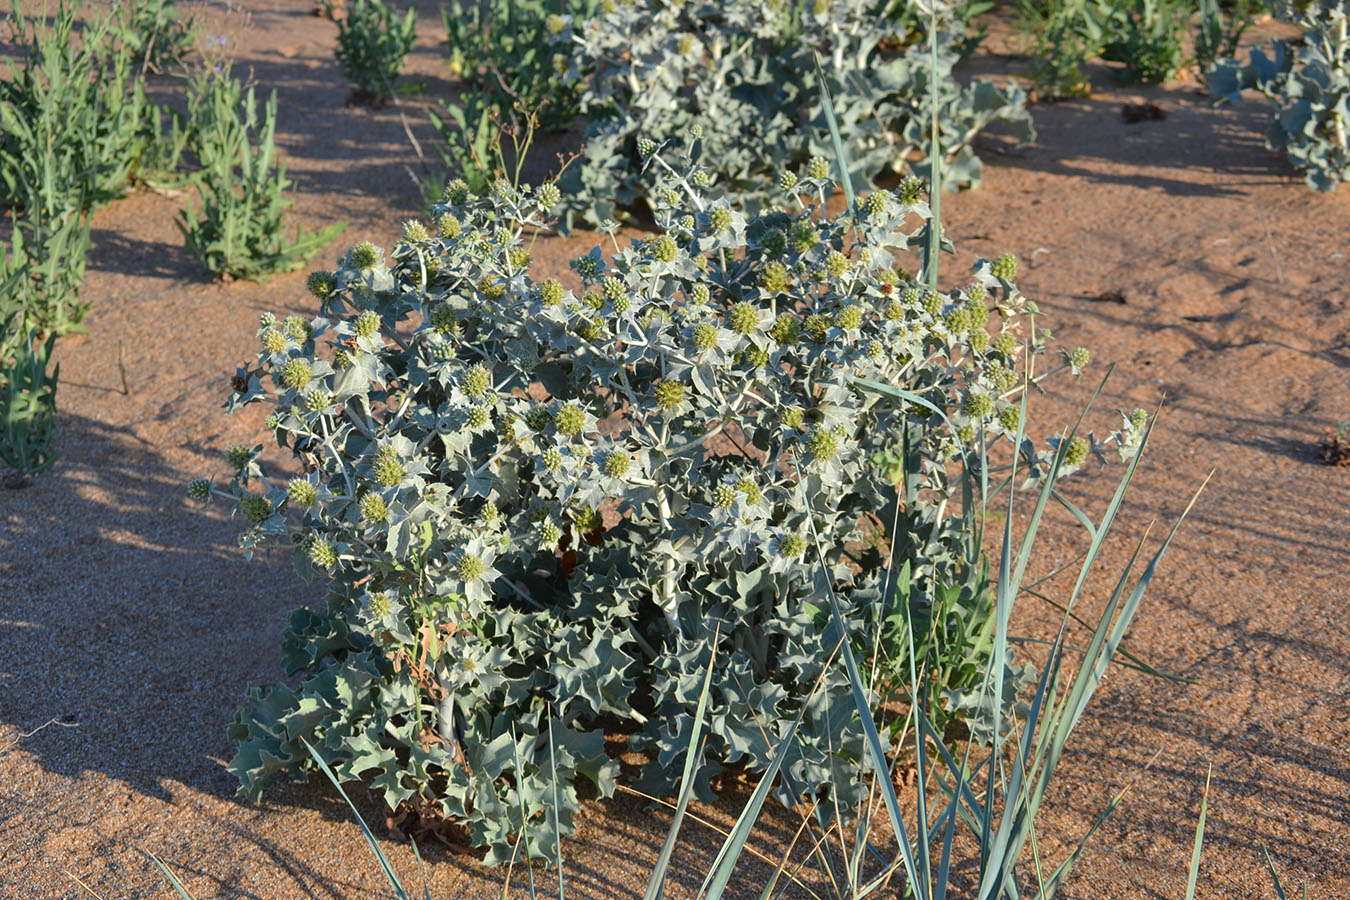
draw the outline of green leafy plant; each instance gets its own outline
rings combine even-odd
[[[132,181],[158,131],[159,113],[147,98],[143,80],[134,74],[135,48],[119,37],[112,14],[94,18],[78,35],[74,28],[80,4],[60,0],[49,24],[24,14],[17,4],[9,19],[10,41],[18,47],[19,57],[11,61],[9,77],[0,80],[0,176],[4,192],[0,200],[33,216],[60,219],[74,210],[86,212],[121,195]]]
[[[1239,102],[1244,89],[1256,89],[1274,102],[1276,108],[1266,139],[1270,149],[1284,152],[1295,167],[1305,172],[1305,184],[1315,190],[1330,191],[1350,176],[1350,49],[1346,6],[1336,0],[1311,0],[1307,2],[1280,1],[1275,4],[1275,14],[1282,21],[1304,28],[1303,40],[1291,43],[1276,40],[1271,46],[1271,55],[1254,48],[1246,65],[1232,59],[1219,63],[1208,76],[1210,95],[1218,101]]]
[[[0,343],[0,355],[8,355],[29,333],[36,333],[39,340],[85,330],[81,322],[90,307],[90,303],[81,301],[81,291],[90,241],[90,222],[77,212],[72,212],[56,220],[36,216],[20,219],[14,223],[9,251],[0,248],[0,279],[6,286],[0,301],[0,314],[8,323]]]
[[[506,173],[503,150],[504,126],[499,111],[482,91],[472,87],[462,89],[458,104],[441,101],[439,110],[428,108],[428,117],[441,138],[435,145],[448,176],[427,180],[424,185],[429,199],[433,203],[439,199],[447,182],[454,179],[464,180],[472,193],[485,194],[492,183]]]
[[[60,457],[52,447],[55,432],[55,398],[60,364],[47,371],[56,337],[53,333],[42,342],[31,332],[15,342],[6,341],[0,349],[0,461],[21,476],[38,474],[50,469]],[[15,327],[18,313],[3,324],[7,334]],[[5,290],[9,285],[0,284],[0,290]]]
[[[1030,43],[1032,93],[1037,99],[1050,100],[1087,95],[1091,89],[1090,81],[1082,70],[1083,65],[1101,52],[1108,38],[1110,21],[1114,13],[1114,5],[1108,0],[1017,0],[1019,22]]]
[[[1253,23],[1256,17],[1265,7],[1263,0],[1234,0],[1231,10],[1226,13],[1220,0],[1200,0],[1198,25],[1194,37],[1194,53],[1198,77],[1203,81],[1207,81],[1209,72],[1222,60],[1233,58],[1236,54],[1241,37]]]
[[[570,0],[561,4],[554,0],[476,0],[459,9],[441,9],[451,72],[487,96],[504,120],[515,110],[534,115],[542,128],[552,131],[568,130],[580,112],[577,83],[563,78],[571,65],[572,23],[591,14],[597,6],[595,0]]]
[[[816,59],[834,96],[838,126],[853,152],[850,176],[863,185],[882,172],[905,170],[911,157],[925,154],[935,95],[926,52],[915,49],[899,54],[883,49],[893,30],[880,6],[841,1],[777,6],[744,0],[722,4],[638,2],[602,4],[596,17],[571,23],[575,47],[569,77],[584,80],[580,106],[589,119],[584,159],[562,181],[568,192],[564,226],[576,218],[599,224],[642,201],[654,208],[654,176],[640,151],[644,141],[682,140],[695,123],[702,128],[697,153],[721,195],[750,212],[778,197],[777,181],[784,170],[797,168],[828,148]],[[978,184],[979,168],[970,140],[993,119],[1008,122],[1024,140],[1034,135],[1020,88],[982,81],[963,87],[951,78],[962,36],[945,25],[939,55],[940,129],[946,134],[948,187]]]
[[[177,0],[134,0],[122,6],[120,18],[115,21],[114,29],[120,40],[126,44],[142,67],[159,74],[172,66],[182,64],[194,50],[201,31],[194,19],[181,17]]]
[[[1111,19],[1111,34],[1103,52],[1103,58],[1126,64],[1120,76],[1125,83],[1159,84],[1174,78],[1185,62],[1184,39],[1192,9],[1191,0],[1131,0],[1127,3],[1118,4]]]
[[[283,163],[276,156],[275,137],[277,107],[275,90],[270,96],[260,118],[253,85],[246,88],[231,76],[228,64],[216,69],[203,67],[192,76],[189,86],[189,148],[201,165],[193,182],[201,205],[195,207],[191,200],[175,221],[191,254],[220,277],[260,280],[273,273],[296,270],[346,228],[345,223],[333,224],[317,232],[307,232],[297,224],[294,238],[287,238],[282,214],[293,203],[283,195],[290,186]]]
[[[413,48],[416,38],[416,9],[409,7],[401,18],[382,0],[351,0],[345,7],[345,16],[335,16],[331,2],[326,3],[329,15],[338,25],[337,58],[347,79],[354,84],[353,98],[361,102],[383,103],[394,96],[395,86],[407,55]]]

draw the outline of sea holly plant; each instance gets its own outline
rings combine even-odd
[[[1274,102],[1276,108],[1267,135],[1267,146],[1285,153],[1293,165],[1304,172],[1308,187],[1328,192],[1350,177],[1350,76],[1350,35],[1347,28],[1347,7],[1337,0],[1311,0],[1307,3],[1282,0],[1274,5],[1278,19],[1305,29],[1301,41],[1273,41],[1269,53],[1253,47],[1247,65],[1232,59],[1220,63],[1206,79],[1211,95],[1217,101],[1238,102],[1244,89],[1256,89]]]
[[[927,52],[918,47],[899,54],[888,48],[897,27],[886,17],[885,4],[824,0],[807,5],[778,5],[742,0],[721,4],[637,0],[631,3],[602,3],[596,15],[566,22],[574,45],[567,77],[583,82],[580,105],[588,120],[585,157],[563,177],[568,196],[563,224],[579,217],[596,225],[642,202],[654,209],[655,174],[645,164],[639,141],[681,140],[695,123],[703,128],[698,153],[716,194],[751,213],[778,197],[776,181],[783,168],[797,169],[829,148],[816,60],[834,97],[838,126],[851,152],[851,177],[861,185],[889,171],[906,172],[909,160],[925,155],[934,97],[938,95],[949,187],[978,184],[980,170],[970,141],[993,120],[1008,121],[1024,141],[1033,135],[1020,88],[979,81],[964,87],[950,75],[965,37],[964,26],[945,25],[936,95]]]
[[[1013,256],[981,261],[965,287],[943,292],[914,281],[902,264],[923,241],[929,208],[918,179],[862,197],[837,217],[822,212],[833,189],[825,159],[781,176],[783,207],[751,217],[698,189],[704,169],[653,145],[643,153],[656,169],[660,235],[576,258],[569,281],[533,269],[526,241],[562,202],[556,185],[517,190],[502,180],[484,198],[452,183],[431,222],[409,221],[388,251],[366,241],[308,282],[320,305],[314,318],[262,316],[257,362],[239,369],[228,408],[268,404],[267,430],[302,466],[287,476],[263,471],[260,445],[231,447],[227,480],[192,482],[191,496],[232,504],[242,519],[245,550],[281,549],[329,587],[323,609],[294,611],[284,641],[285,670],[299,685],[253,689],[229,733],[238,750],[229,767],[253,799],[280,773],[303,777],[311,762],[300,741],[309,740],[345,781],[368,776],[390,808],[457,822],[494,862],[508,858],[511,836],[560,796],[557,831],[571,831],[581,779],[608,796],[619,771],[605,749],[606,733],[627,732],[630,748],[649,754],[640,789],[670,794],[672,766],[687,750],[696,678],[715,651],[707,745],[694,790],[708,798],[711,778],[731,765],[766,772],[782,739],[790,745],[774,793],[789,805],[812,797],[850,810],[862,789],[842,775],[863,736],[847,675],[827,663],[841,637],[867,645],[883,615],[887,564],[910,563],[909,599],[918,606],[967,576],[970,522],[954,512],[951,469],[975,443],[1019,435],[1019,397],[1045,347],[1033,331],[1034,306],[1017,291]],[[895,500],[893,456],[921,499],[906,512],[903,560],[862,548],[869,517]],[[1113,443],[1076,435],[1038,452],[1017,440],[1035,480],[1057,454],[1068,473]],[[909,403],[860,388],[857,381],[904,387]],[[528,846],[533,859],[551,856],[547,832]],[[802,564],[809,551],[824,555],[825,569]],[[553,746],[557,778],[540,767]]]

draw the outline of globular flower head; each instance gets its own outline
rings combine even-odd
[[[993,349],[1002,355],[1009,358],[1015,355],[1017,348],[1017,339],[1015,334],[1011,332],[1002,332],[993,339],[992,345]]]
[[[794,248],[800,253],[805,253],[817,245],[820,240],[820,235],[814,224],[808,221],[803,221],[793,228],[792,239]]]
[[[714,507],[721,509],[726,509],[731,507],[735,502],[737,492],[733,486],[725,484],[721,484],[714,488],[712,496],[712,503]]]
[[[404,222],[402,230],[402,238],[404,242],[411,243],[422,243],[429,240],[429,235],[425,227],[420,221],[414,220],[409,220]]]
[[[550,209],[557,205],[561,199],[561,192],[555,182],[547,182],[538,188],[537,197],[540,206],[544,209]]]
[[[276,324],[277,320],[275,314],[269,311],[259,315],[259,325],[264,328],[269,328]]]
[[[781,229],[774,228],[766,231],[761,240],[761,244],[765,251],[771,256],[778,256],[782,254],[786,247],[787,237]]]
[[[991,263],[991,273],[994,277],[1005,281],[1009,281],[1016,277],[1018,270],[1018,259],[1013,253],[1004,253],[997,256]]]
[[[286,361],[281,370],[281,381],[284,386],[297,391],[302,390],[309,384],[313,377],[313,370],[305,360],[296,358]]]
[[[569,437],[578,437],[585,428],[585,414],[581,407],[575,403],[568,403],[560,408],[554,418],[554,424],[558,432]]]
[[[388,516],[388,505],[380,495],[372,492],[365,495],[360,502],[360,514],[363,521],[371,523],[384,522]]]
[[[697,351],[702,352],[710,350],[717,346],[718,336],[716,327],[708,323],[701,323],[694,328],[692,335],[693,345]]]
[[[648,138],[642,138],[638,140],[637,147],[640,158],[645,161],[651,157],[656,152],[657,146],[656,142]]]
[[[251,458],[251,454],[248,448],[241,444],[235,444],[228,447],[226,452],[227,460],[230,466],[237,471],[241,470],[247,465]]]
[[[566,21],[562,16],[555,14],[550,14],[545,20],[545,28],[550,35],[559,35],[566,27]]]
[[[1090,351],[1084,347],[1078,347],[1068,354],[1067,358],[1073,372],[1077,374],[1089,364],[1090,358]]]
[[[620,479],[626,476],[631,468],[632,458],[627,452],[620,450],[614,450],[605,455],[603,462],[603,469],[606,475],[612,478]]]
[[[918,203],[922,196],[923,183],[919,178],[911,176],[905,179],[897,190],[897,195],[901,203],[907,206],[911,206]]]
[[[454,239],[460,235],[462,228],[460,222],[453,216],[448,214],[441,217],[437,224],[437,232],[439,237],[446,240]]]
[[[807,170],[808,177],[813,180],[820,181],[826,180],[829,176],[829,165],[827,160],[820,156],[816,156],[809,159]]]
[[[779,293],[787,289],[790,278],[790,273],[786,265],[781,262],[776,260],[768,262],[761,275],[760,282],[761,287],[768,293]]]
[[[1063,462],[1065,466],[1076,467],[1086,461],[1090,448],[1088,441],[1082,437],[1074,437],[1068,444],[1064,451]]]
[[[841,278],[847,273],[849,265],[848,258],[838,251],[834,251],[829,254],[826,261],[826,270],[831,277],[836,278]]]
[[[251,494],[244,497],[240,504],[240,510],[249,523],[256,526],[261,524],[269,518],[272,512],[271,502],[263,495]]]
[[[732,211],[725,207],[718,206],[710,210],[708,214],[708,220],[710,231],[714,233],[720,233],[730,228],[733,220]]]
[[[555,278],[548,278],[540,284],[540,298],[545,306],[555,306],[561,304],[565,295],[565,289],[561,282]]]
[[[654,387],[654,398],[657,408],[667,413],[679,407],[685,400],[685,387],[680,381],[664,379],[657,382]]]
[[[780,175],[778,181],[779,188],[784,191],[792,191],[798,186],[798,178],[796,174],[790,171],[783,171]]]
[[[275,329],[269,329],[262,334],[261,341],[264,350],[270,354],[278,354],[284,352],[286,345],[286,337],[279,331]]]
[[[373,311],[365,310],[352,323],[353,332],[359,337],[368,338],[378,333],[380,326],[380,317]]]
[[[806,543],[803,537],[795,533],[790,533],[782,537],[778,543],[778,554],[783,557],[790,558],[798,558],[802,556],[806,549]]]
[[[379,448],[376,453],[372,471],[375,481],[380,485],[386,487],[394,487],[401,483],[406,474],[406,469],[400,460],[397,451],[391,446],[386,445]]]
[[[468,199],[469,193],[469,189],[467,183],[461,179],[455,179],[447,183],[442,195],[442,201],[450,205],[461,205]]]
[[[1142,430],[1148,422],[1149,415],[1146,410],[1140,408],[1136,408],[1128,415],[1128,421],[1131,427],[1137,431]]]
[[[475,399],[484,395],[491,387],[491,375],[488,369],[482,364],[476,364],[464,373],[461,383],[461,388],[465,395]]]
[[[286,335],[299,341],[307,340],[311,334],[311,325],[301,317],[297,315],[288,315],[282,323],[282,330]]]
[[[333,404],[333,394],[329,391],[320,388],[312,390],[306,393],[305,398],[305,404],[307,409],[311,412],[318,413],[326,410]]]
[[[839,450],[839,439],[834,431],[820,426],[812,430],[807,440],[807,448],[814,461],[827,462],[835,458]]]
[[[981,303],[987,298],[988,294],[987,288],[982,284],[977,282],[969,286],[966,291],[968,298],[974,303]]]
[[[789,312],[783,312],[778,315],[770,329],[770,336],[781,345],[791,345],[798,337],[798,324],[796,316]]]
[[[562,453],[557,447],[549,447],[542,453],[542,461],[545,468],[551,472],[556,471],[562,467],[564,460]]]
[[[679,249],[678,245],[674,238],[667,234],[662,234],[652,242],[652,255],[658,262],[671,263],[678,257]]]
[[[886,210],[885,195],[879,192],[873,192],[867,196],[863,204],[866,214],[870,217],[874,218],[882,216]]]
[[[310,507],[317,501],[317,491],[315,485],[307,479],[297,478],[290,481],[287,488],[287,496],[289,501],[301,507]]]
[[[1021,418],[1021,411],[1020,406],[1008,406],[999,413],[998,420],[1000,426],[1006,431],[1014,434],[1017,432]]]
[[[541,547],[548,548],[552,548],[556,546],[561,539],[562,533],[558,525],[550,520],[546,520],[537,526],[537,534]]]
[[[313,564],[322,569],[331,569],[338,563],[338,556],[336,548],[327,540],[320,538],[316,538],[309,544],[308,555]]]
[[[336,280],[332,272],[325,271],[314,271],[308,276],[306,284],[307,290],[319,300],[327,300],[336,288]]]
[[[857,305],[849,305],[838,311],[835,316],[835,325],[840,328],[846,331],[858,329],[862,323],[862,310]]]
[[[731,309],[729,320],[730,326],[733,331],[743,335],[749,335],[758,329],[760,317],[758,309],[748,302],[741,302]]]
[[[750,366],[756,368],[766,366],[770,360],[770,355],[767,350],[757,346],[751,346],[746,351],[745,359]]]
[[[966,399],[963,405],[963,412],[968,416],[975,419],[983,419],[990,415],[994,407],[993,399],[990,395],[980,392],[972,392]]]
[[[490,413],[487,408],[480,406],[475,406],[470,408],[466,416],[466,423],[471,430],[478,430],[484,428],[488,423],[490,419]]]
[[[364,271],[375,268],[380,263],[383,253],[382,249],[370,242],[366,241],[358,244],[349,251],[349,262],[354,268]]]
[[[211,486],[209,480],[202,478],[196,478],[189,481],[187,488],[187,493],[192,499],[204,502],[209,500],[211,495]]]
[[[753,506],[758,506],[763,498],[762,491],[758,484],[752,479],[747,477],[741,479],[736,483],[735,488],[737,492],[745,496],[747,503]]]

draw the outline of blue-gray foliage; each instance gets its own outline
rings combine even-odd
[[[1339,0],[1314,0],[1310,2],[1285,2],[1275,3],[1277,17],[1306,29],[1301,42],[1274,41],[1269,52],[1253,47],[1247,65],[1232,59],[1220,63],[1206,78],[1212,96],[1220,101],[1239,102],[1242,90],[1256,89],[1273,101],[1276,108],[1266,137],[1269,148],[1285,152],[1293,165],[1303,171],[1309,188],[1329,192],[1350,175],[1350,42],[1347,32],[1347,6]]]
[[[432,225],[409,221],[390,253],[364,242],[309,282],[321,305],[315,318],[262,316],[257,363],[240,369],[228,406],[272,405],[266,428],[306,469],[289,480],[263,472],[262,445],[230,447],[231,478],[219,487],[200,479],[188,487],[193,497],[228,499],[246,521],[241,546],[289,550],[301,575],[329,580],[324,608],[295,610],[284,640],[285,670],[299,685],[254,689],[228,733],[239,749],[229,767],[252,799],[279,773],[303,778],[313,763],[301,740],[310,741],[344,780],[367,778],[387,804],[458,821],[492,861],[504,861],[523,832],[533,857],[552,857],[556,828],[571,831],[581,783],[608,797],[620,772],[605,737],[627,734],[627,747],[648,754],[640,787],[662,795],[673,792],[709,660],[717,653],[707,708],[708,747],[694,789],[707,798],[713,777],[728,768],[764,771],[801,712],[776,791],[787,804],[835,790],[842,809],[855,806],[861,723],[845,672],[828,664],[843,635],[831,624],[827,591],[838,592],[852,643],[869,653],[887,605],[887,554],[867,550],[868,519],[895,503],[893,459],[917,498],[901,519],[906,599],[916,610],[965,577],[972,555],[953,472],[972,441],[1017,435],[1025,368],[1039,351],[1010,254],[979,264],[967,288],[939,292],[918,284],[899,264],[923,242],[929,210],[917,180],[860,198],[853,209],[828,217],[828,165],[816,158],[783,194],[784,207],[750,217],[692,187],[702,171],[686,157],[673,168],[653,150],[660,235],[576,258],[568,282],[532,273],[527,243],[562,200],[556,185],[518,190],[501,181],[483,199],[452,183]],[[1106,446],[1078,436],[1062,456],[1068,472]],[[908,403],[859,388],[859,378],[913,392]],[[550,776],[548,717],[552,715],[558,783]],[[1051,458],[1022,445],[1033,474]],[[1138,429],[1128,423],[1116,441],[1127,447]]]

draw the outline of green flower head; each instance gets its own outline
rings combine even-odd
[[[768,293],[774,294],[783,292],[787,289],[790,278],[790,273],[786,265],[776,260],[768,263],[761,274],[760,281],[761,287]]]
[[[251,494],[242,499],[240,506],[241,511],[249,523],[256,526],[261,524],[269,518],[272,512],[271,502],[264,496]]]
[[[365,310],[352,323],[353,332],[360,338],[368,338],[378,333],[380,328],[380,317],[373,311]]]
[[[818,181],[825,181],[829,176],[829,166],[828,162],[824,157],[816,156],[810,159],[807,169],[808,178]]]
[[[575,403],[568,403],[559,409],[554,419],[554,423],[558,432],[569,437],[578,437],[585,428],[585,414],[581,407]]]
[[[1005,281],[1009,281],[1016,277],[1018,270],[1018,259],[1013,253],[1004,253],[997,256],[991,263],[991,273],[994,277]]]
[[[290,481],[287,488],[287,496],[290,501],[298,506],[305,507],[312,506],[317,500],[317,491],[313,483],[303,478],[297,478]]]
[[[288,360],[281,369],[281,381],[284,386],[297,391],[302,390],[310,383],[313,377],[312,367],[304,360],[299,358]]]
[[[336,280],[332,272],[325,271],[314,271],[308,276],[306,284],[307,290],[315,297],[320,300],[326,300],[336,290]]]
[[[349,254],[349,262],[354,268],[364,271],[375,268],[381,262],[383,251],[371,242],[365,241],[352,248]]]
[[[1063,462],[1065,466],[1074,467],[1080,465],[1085,462],[1090,450],[1090,446],[1087,440],[1081,437],[1074,437],[1068,444],[1064,451]]]
[[[821,428],[816,428],[810,434],[807,440],[807,449],[814,460],[825,462],[831,460],[837,456],[839,449],[839,438],[832,430]]]
[[[360,500],[360,514],[363,521],[371,523],[382,522],[388,518],[388,506],[379,494],[373,493],[368,493]]]
[[[187,492],[190,498],[204,502],[209,500],[211,495],[211,488],[210,483],[207,479],[201,478],[196,478],[189,481],[187,488]]]

